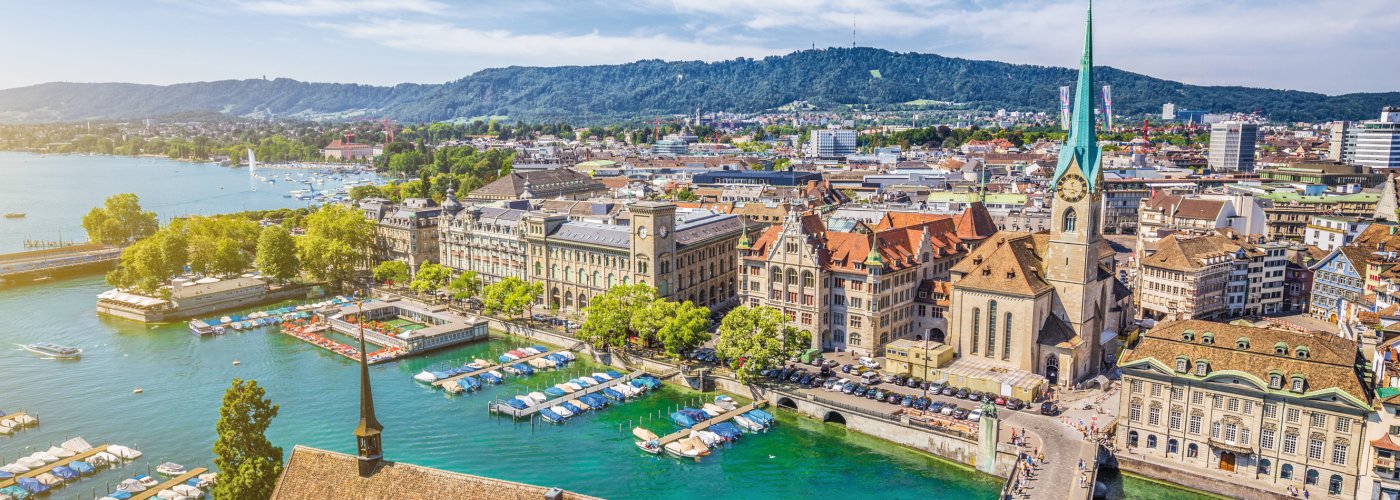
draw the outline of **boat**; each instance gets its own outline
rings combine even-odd
[[[574,415],[574,412],[565,407],[561,405],[556,405],[549,408],[550,410],[564,418],[568,418]]]
[[[241,361],[237,360],[233,360],[232,363],[233,366],[237,366],[241,365]]]
[[[635,442],[636,446],[643,451],[652,454],[660,454],[661,449],[658,436],[654,433],[644,428],[638,427],[633,430],[633,435],[640,440]]]
[[[531,399],[536,403],[541,403],[547,400],[548,398],[544,393],[540,392],[532,392],[527,395]]]
[[[156,472],[167,476],[178,476],[184,474],[186,471],[182,465],[171,462],[165,462],[156,467]]]
[[[715,397],[715,404],[727,411],[731,411],[738,408],[738,406],[734,399],[726,395],[720,395]]]
[[[538,411],[541,417],[547,421],[555,423],[562,422],[565,418],[554,412],[549,408],[543,408]]]
[[[144,392],[142,388],[138,387],[132,390],[133,394],[140,394]]]
[[[141,485],[149,489],[156,486],[161,483],[155,479],[145,474],[141,474],[134,477]]]
[[[206,321],[197,319],[189,321],[189,328],[192,334],[203,336],[215,334],[214,326],[210,325]]]
[[[725,409],[715,404],[711,403],[708,403],[703,406],[703,408],[706,412],[712,414],[712,416],[719,416],[727,412]]]
[[[741,415],[733,417],[732,421],[738,426],[749,432],[758,432],[763,431],[764,427],[748,419]]]
[[[664,448],[667,454],[678,458],[689,458],[698,459],[698,454],[695,450],[687,449],[678,441],[674,441],[665,445]]]
[[[412,377],[417,381],[425,383],[431,383],[436,381],[437,377],[432,373],[426,370],[425,370]]]
[[[80,358],[83,351],[78,348],[63,346],[47,342],[37,342],[39,343],[30,344],[24,347],[28,351],[61,359],[76,359]]]
[[[24,218],[28,215],[26,213],[18,212],[12,212],[6,213],[4,215],[5,218]]]

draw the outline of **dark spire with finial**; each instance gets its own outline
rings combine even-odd
[[[369,374],[363,324],[365,320],[362,300],[357,302],[360,345],[360,368],[361,382],[360,405],[360,420],[355,432],[357,440],[359,472],[360,477],[371,477],[383,459],[381,440],[382,426],[375,416],[372,392]]]

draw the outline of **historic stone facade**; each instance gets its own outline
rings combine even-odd
[[[398,260],[406,263],[414,274],[423,263],[437,263],[439,258],[439,248],[438,219],[443,211],[431,199],[412,198],[395,205],[384,199],[361,201],[360,208],[367,218],[376,224],[376,243],[379,254],[377,260]]]

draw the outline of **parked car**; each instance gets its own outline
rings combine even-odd
[[[790,382],[798,382],[805,373],[805,370],[795,370],[786,378]]]
[[[882,400],[884,399],[885,393],[883,389],[876,389],[871,391],[867,392],[867,399]]]
[[[861,357],[858,361],[860,365],[864,366],[871,369],[877,369],[881,366],[873,358],[867,357]]]
[[[804,374],[799,380],[799,384],[805,386],[809,386],[815,377],[810,374]]]
[[[944,386],[940,393],[944,396],[956,396],[958,389],[954,387],[950,386]]]
[[[845,394],[854,394],[855,389],[859,387],[858,385],[853,382],[844,385],[841,392]]]
[[[960,408],[953,412],[951,416],[956,419],[961,420],[967,419],[969,415],[971,411],[965,408]]]
[[[926,409],[927,411],[935,413],[940,413],[943,407],[947,406],[947,403],[939,401],[930,401],[930,402]]]
[[[923,379],[919,377],[911,377],[906,383],[906,387],[917,388],[922,388],[924,383]]]
[[[912,396],[907,395],[901,398],[899,402],[900,406],[907,408],[912,407],[915,400]]]
[[[955,396],[960,399],[968,399],[970,393],[967,388],[963,388],[956,391]]]
[[[997,396],[994,401],[994,403],[1000,406],[1005,406],[1007,402],[1007,397],[1003,396]]]
[[[823,362],[823,366],[827,368],[834,369],[841,363],[833,359],[828,359]]]
[[[851,373],[853,366],[854,365],[849,364],[845,364],[840,367],[840,371],[844,373]]]
[[[926,397],[921,397],[916,400],[917,409],[924,410],[928,409],[933,402],[930,398]]]
[[[1013,411],[1024,409],[1026,404],[1017,398],[1009,398],[1005,405],[1006,408]]]
[[[968,420],[975,422],[980,421],[981,417],[983,413],[982,409],[978,408],[971,411],[968,415]]]
[[[953,412],[959,409],[955,404],[949,403],[942,407],[939,412],[943,415],[952,415]]]
[[[1047,401],[1043,402],[1040,408],[1040,414],[1048,416],[1057,416],[1060,412],[1057,406],[1053,401]]]
[[[979,402],[981,398],[981,393],[977,391],[969,391],[967,397],[968,400],[974,402]]]
[[[862,381],[868,385],[875,385],[881,382],[878,372],[873,371],[869,371],[861,374]]]

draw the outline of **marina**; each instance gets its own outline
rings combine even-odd
[[[645,374],[639,370],[624,375],[617,372],[608,373],[609,377],[614,374],[618,375],[597,385],[588,386],[574,392],[568,392],[553,398],[527,406],[523,408],[509,404],[504,400],[493,403],[489,408],[492,413],[507,415],[517,419],[531,416],[542,411],[548,411],[554,413],[551,408],[581,397],[581,396],[601,393],[605,390],[628,382]],[[520,402],[524,402],[517,396],[514,400]]]
[[[192,487],[193,485],[187,484],[191,481],[198,481],[201,476],[207,474],[208,470],[204,468],[197,468],[178,476],[168,481],[158,484],[130,497],[130,500],[143,500],[156,497],[167,491],[179,493],[175,488],[182,485]],[[161,496],[161,498],[169,498],[169,496]]]
[[[762,401],[747,404],[716,417],[695,424],[682,430],[671,433],[659,439],[660,446],[664,447],[683,438],[690,436],[691,432],[705,430],[719,423],[728,421],[745,414],[753,410],[762,408],[767,403]]]
[[[525,357],[478,369],[474,371],[450,376],[444,379],[436,380],[430,383],[435,387],[442,387],[449,383],[468,377],[477,377],[485,373],[501,370],[509,366],[523,363],[528,366],[528,363],[534,360],[569,351],[568,349],[554,349]]]
[[[21,430],[35,426],[39,424],[38,418],[23,412],[16,412],[9,414],[0,411],[0,435],[9,435]]]

